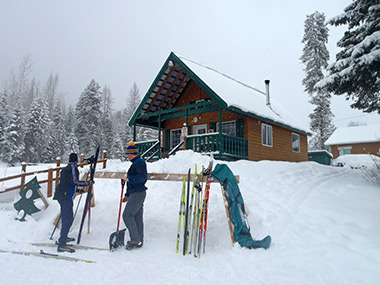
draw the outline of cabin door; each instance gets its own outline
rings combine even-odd
[[[193,126],[193,133],[194,135],[201,134],[206,134],[207,132],[207,124],[203,124],[201,125],[197,125]]]

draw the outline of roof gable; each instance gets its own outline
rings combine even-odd
[[[270,106],[266,104],[266,93],[254,88],[205,65],[192,60],[177,53],[172,52],[167,59],[138,107],[132,117],[129,123],[131,125],[140,117],[146,115],[150,112],[154,112],[172,108],[176,101],[186,88],[190,80],[195,81],[210,97],[212,101],[222,108],[256,118],[277,125],[303,133],[309,134],[305,129],[292,115],[288,113],[272,98]]]

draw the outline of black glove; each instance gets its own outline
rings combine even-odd
[[[77,187],[76,192],[76,193],[83,194],[85,192],[83,188],[78,189]]]

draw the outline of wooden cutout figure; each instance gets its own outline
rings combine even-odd
[[[40,194],[38,189],[42,187],[38,184],[37,177],[34,177],[33,179],[26,184],[24,190],[20,192],[21,199],[15,203],[14,204],[15,209],[16,209],[19,213],[22,209],[24,212],[23,216],[19,219],[17,220],[21,221],[25,221],[25,217],[28,213],[30,215],[32,214],[41,211],[35,206],[34,201],[35,199],[42,198]]]

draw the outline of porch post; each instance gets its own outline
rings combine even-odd
[[[187,128],[188,128],[189,124],[188,126],[188,114],[189,110],[190,109],[186,108],[186,120],[185,118],[186,127]],[[184,136],[184,148],[186,151],[187,147],[187,129],[186,129],[186,136]]]
[[[159,151],[158,156],[160,160],[161,158],[161,130],[162,132],[161,127],[161,114],[159,114],[158,121],[158,128],[159,126],[158,133],[159,149]]]
[[[219,155],[219,159],[223,158],[222,157],[223,152],[224,154],[224,144],[222,132],[222,110],[223,109],[219,108],[219,138],[220,146]]]
[[[133,126],[133,141],[136,142],[136,123],[134,123]]]

